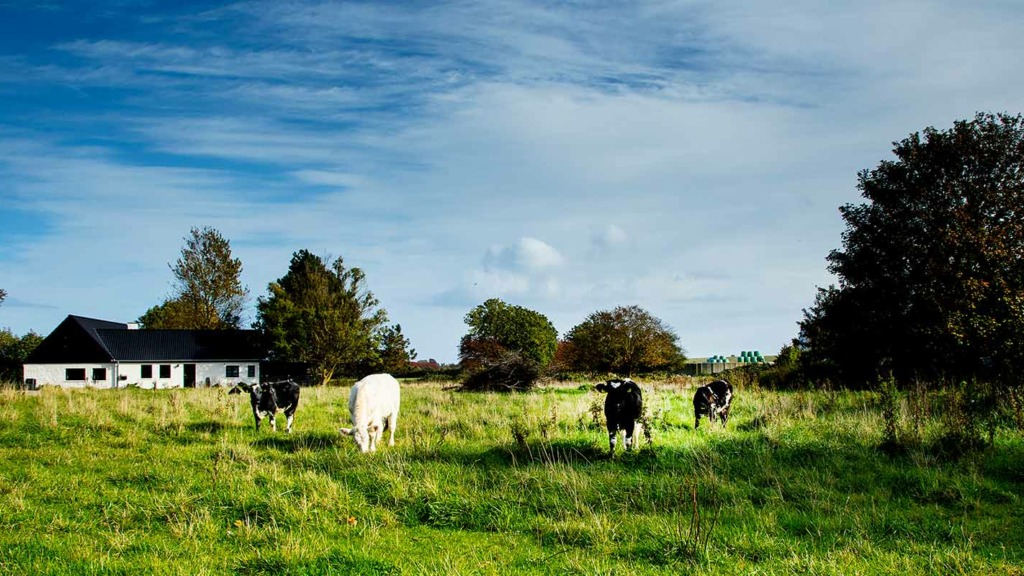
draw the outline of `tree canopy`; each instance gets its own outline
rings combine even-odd
[[[469,388],[480,389],[522,389],[532,386],[542,370],[552,361],[557,345],[557,331],[547,317],[537,312],[520,306],[508,304],[498,298],[492,298],[472,309],[464,318],[469,330],[460,343],[460,364],[472,374],[467,382]]]
[[[508,350],[518,351],[542,366],[546,366],[553,357],[557,344],[557,331],[545,315],[520,306],[508,304],[497,298],[491,298],[469,311],[464,319],[469,328],[466,336],[472,340],[492,342]]]
[[[566,336],[567,350],[570,357],[569,364],[576,370],[592,372],[607,372],[624,375],[632,375],[636,373],[680,368],[685,362],[685,354],[678,345],[678,338],[674,331],[659,319],[640,307],[633,305],[592,313],[580,324],[572,328]]]
[[[416,357],[416,351],[410,347],[412,343],[403,335],[400,323],[395,325],[383,327],[378,334],[379,343],[378,364],[375,370],[395,374],[401,374],[410,370],[410,364]]]
[[[0,303],[1,305],[6,298],[7,294],[5,290],[1,288],[0,289]]]
[[[895,158],[858,174],[858,187],[866,203],[845,205],[839,210],[846,225],[841,247],[828,255],[829,270],[838,277],[838,285],[820,289],[814,303],[800,322],[800,341],[808,359],[847,383],[867,383],[891,375],[904,382],[911,379],[1019,377],[1024,354],[1024,153],[1024,127],[1021,116],[978,114],[973,120],[956,122],[951,130],[926,129],[894,144]]]
[[[242,311],[249,293],[240,280],[242,264],[239,258],[233,258],[229,242],[216,230],[209,227],[197,228],[193,227],[175,264],[169,265],[175,278],[172,296],[159,305],[152,307],[138,319],[145,328],[182,329],[235,329],[240,327]]]
[[[43,337],[36,333],[31,331],[20,337],[16,336],[8,329],[0,329],[0,382],[20,382],[23,374],[22,366],[27,356],[42,342]]]
[[[304,249],[293,254],[288,272],[277,281],[269,284],[268,295],[258,299],[256,328],[263,334],[273,360],[309,363],[320,383],[326,383],[340,370],[357,370],[359,366],[375,365],[379,360],[379,329],[387,322],[387,315],[371,292],[366,289],[365,274],[358,268],[346,268],[341,257],[328,263]]]

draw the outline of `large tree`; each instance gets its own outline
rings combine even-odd
[[[366,289],[365,274],[358,268],[346,268],[341,257],[329,262],[302,249],[293,255],[288,271],[282,278],[268,286],[268,295],[258,299],[256,328],[263,334],[273,359],[309,363],[320,383],[327,383],[340,370],[357,370],[359,366],[374,365],[379,359],[379,330],[387,322],[387,315],[371,292]]]
[[[482,349],[488,346],[495,346],[518,353],[544,367],[555,357],[555,348],[558,344],[558,332],[545,315],[521,306],[506,303],[499,298],[490,298],[467,313],[465,320],[470,329],[463,338],[460,355],[471,361],[479,355],[473,353],[471,348]]]
[[[173,295],[161,304],[149,309],[138,321],[146,328],[181,329],[236,329],[240,327],[242,311],[249,294],[248,289],[242,285],[240,278],[242,267],[240,259],[233,257],[229,242],[216,230],[210,227],[197,228],[193,226],[189,236],[184,238],[185,244],[177,261],[170,267],[174,276]]]
[[[829,270],[838,277],[838,285],[822,289],[801,322],[800,340],[809,360],[827,368],[837,377],[850,383],[868,383],[891,374],[899,380],[1008,377],[1018,379],[1024,356],[1024,165],[1024,123],[1021,116],[978,114],[973,120],[956,122],[951,130],[926,129],[894,144],[895,158],[858,174],[858,187],[866,203],[845,205],[839,209],[847,227],[842,236],[843,247],[828,254]]]
[[[516,305],[510,305],[499,299],[492,298],[472,309],[464,318],[469,330],[460,343],[460,363],[471,375],[465,386],[472,389],[524,389],[532,386],[541,372],[553,359],[557,345],[557,331],[547,317],[535,311]]]
[[[596,372],[609,372],[622,375],[632,375],[636,373],[680,368],[685,362],[685,354],[678,345],[678,337],[672,329],[659,319],[640,307],[632,305],[592,313],[580,324],[571,329],[565,337],[572,351],[570,363],[576,370]]]

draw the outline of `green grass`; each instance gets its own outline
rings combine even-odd
[[[940,413],[902,424],[918,426],[918,442],[894,457],[880,450],[883,426],[877,397],[869,393],[776,393],[738,389],[729,428],[692,430],[691,391],[679,385],[645,383],[650,439],[640,437],[641,450],[608,458],[599,394],[567,385],[519,395],[467,394],[443,390],[440,384],[405,384],[396,446],[365,456],[336,431],[347,414],[347,388],[305,388],[292,435],[265,430],[256,435],[247,399],[216,389],[160,391],[70,391],[47,389],[36,395],[0,389],[0,573],[5,574],[930,574],[1024,574],[1024,434],[1000,428],[990,449],[949,462],[929,446],[942,431]]]

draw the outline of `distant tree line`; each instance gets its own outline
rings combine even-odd
[[[463,386],[467,390],[523,390],[532,387],[541,375],[571,372],[606,375],[611,374],[629,376],[639,373],[679,370],[685,362],[685,356],[678,344],[676,334],[660,320],[637,306],[619,307],[609,311],[597,311],[568,332],[564,340],[559,341],[557,331],[544,315],[528,309],[508,304],[497,298],[486,301],[469,312],[464,319],[470,330],[461,340],[459,357],[461,365],[467,373]]]

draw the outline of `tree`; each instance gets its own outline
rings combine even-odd
[[[321,384],[328,383],[337,371],[375,363],[378,359],[377,332],[387,321],[386,311],[378,308],[379,303],[365,287],[365,274],[358,268],[346,268],[341,257],[328,264],[305,249],[294,253],[287,274],[268,286],[268,296],[259,298],[257,306],[258,319],[255,326],[262,334],[274,360],[308,362]]]
[[[144,329],[182,329],[190,326],[190,311],[183,301],[175,299],[169,299],[160,304],[152,307],[136,320]]]
[[[240,280],[242,265],[240,260],[232,256],[229,242],[216,230],[210,227],[197,228],[193,227],[175,264],[170,266],[175,278],[173,295],[163,303],[148,310],[138,321],[147,328],[184,329],[238,329],[241,323],[241,314],[249,293]]]
[[[554,356],[557,344],[557,331],[545,315],[520,306],[510,305],[497,298],[492,298],[471,310],[464,318],[469,330],[460,343],[460,363],[471,375],[463,386],[473,389],[524,389],[532,386],[541,372],[550,362]]]
[[[557,344],[557,331],[546,316],[518,305],[510,305],[497,298],[492,298],[468,312],[464,319],[469,328],[467,335],[472,339],[484,341],[491,340],[508,350],[518,351],[545,367],[553,357]]]
[[[1024,175],[1024,123],[1021,116],[978,114],[972,121],[957,121],[951,130],[926,129],[894,144],[895,160],[882,161],[874,170],[859,172],[857,186],[866,202],[839,208],[846,227],[842,237],[843,247],[828,254],[829,270],[838,277],[838,285],[820,289],[814,303],[800,322],[800,341],[809,362],[829,368],[836,377],[850,384],[864,384],[891,375],[899,381],[1007,377],[1018,381],[1024,356]]]
[[[16,336],[8,329],[1,329],[0,334],[0,382],[21,382],[22,374],[22,366],[26,358],[42,341],[43,337],[34,332],[30,331],[20,338]]]
[[[574,366],[577,370],[595,372],[608,372],[625,375],[656,370],[670,370],[680,368],[685,362],[685,355],[677,343],[679,339],[671,328],[642,308],[634,305],[591,313],[581,324],[574,327],[568,332],[566,339],[572,346]]]
[[[7,294],[5,290],[4,289],[0,289],[0,303],[1,305],[6,298]]]
[[[410,348],[410,342],[403,334],[399,323],[392,326],[386,326],[379,332],[378,339],[380,341],[378,370],[384,372],[395,374],[401,374],[410,370],[410,363],[416,358],[416,351]]]

